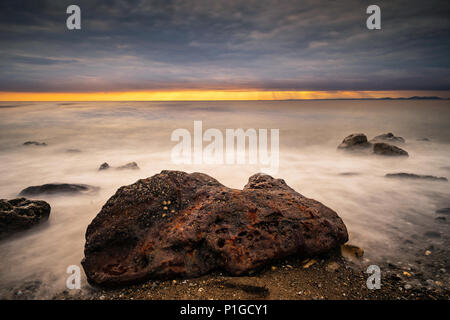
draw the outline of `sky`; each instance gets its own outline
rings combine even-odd
[[[416,0],[401,1],[321,0],[106,0],[1,0],[0,8],[0,100],[199,100],[230,99],[269,100],[273,99],[369,97],[426,95],[450,96],[450,1]],[[66,7],[76,3],[81,9],[81,30],[68,30],[66,26]],[[368,30],[366,26],[366,8],[371,4],[377,4],[381,9],[381,30]]]

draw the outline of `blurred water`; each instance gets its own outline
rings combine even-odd
[[[317,200],[337,211],[348,227],[352,242],[365,248],[367,258],[374,262],[390,259],[414,262],[414,247],[429,244],[448,249],[449,231],[448,223],[436,223],[435,209],[450,207],[450,183],[423,181],[404,181],[384,178],[385,174],[399,171],[450,177],[450,154],[450,101],[286,101],[282,102],[170,102],[0,103],[0,198],[14,198],[24,187],[54,182],[83,183],[101,187],[96,195],[40,197],[50,203],[52,209],[49,222],[0,242],[0,297],[6,296],[25,282],[38,280],[42,282],[38,298],[50,297],[54,292],[65,289],[66,269],[69,265],[79,265],[83,256],[84,236],[86,227],[117,188],[168,169],[206,172],[228,187],[243,188],[249,176],[259,171],[259,165],[175,165],[171,163],[171,150],[175,143],[170,140],[171,132],[180,127],[193,132],[193,120],[203,120],[203,129],[216,128],[223,131],[227,128],[280,129],[280,167],[276,177],[283,178],[292,187],[303,195]],[[371,138],[381,133],[392,132],[407,139],[404,147],[411,156],[406,159],[381,158],[376,156],[351,156],[337,152],[336,147],[346,135],[356,132],[364,132]],[[104,161],[115,167],[132,161],[138,162],[140,170],[98,172],[98,168]],[[45,141],[48,147],[22,146],[28,140]],[[427,231],[439,232],[442,237],[430,239],[424,236]],[[405,250],[404,240],[410,240],[409,250]],[[429,142],[416,140],[425,137],[430,138]],[[347,172],[358,173],[355,175],[341,175]],[[66,152],[78,148],[81,152]],[[87,287],[83,274],[83,287]]]

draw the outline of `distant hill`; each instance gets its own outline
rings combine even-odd
[[[444,98],[436,96],[414,96],[410,97],[401,97],[395,98],[391,97],[373,98],[338,98],[332,99],[334,98],[326,99],[291,99],[281,100],[284,101],[298,101],[319,100],[450,100],[450,98]]]

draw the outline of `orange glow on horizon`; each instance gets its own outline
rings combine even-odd
[[[338,99],[377,98],[390,97],[395,98],[417,96],[439,96],[443,98],[450,98],[450,91],[440,91],[436,92],[424,91],[420,92],[416,91],[269,91],[247,90],[180,90],[178,91],[141,91],[119,92],[70,92],[66,93],[58,92],[54,93],[50,92],[0,92],[0,101],[214,101],[247,100],[278,100],[301,99]]]

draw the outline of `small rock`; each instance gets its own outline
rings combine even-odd
[[[317,262],[315,259],[312,259],[310,260],[305,264],[303,266],[304,269],[307,269],[308,268]]]
[[[405,290],[409,290],[412,289],[412,285],[408,284],[405,284],[404,288]]]
[[[352,259],[357,258],[359,259],[360,258],[364,255],[364,251],[363,249],[353,245],[347,244],[343,244],[345,245],[341,245],[341,254],[344,258],[348,258]]]
[[[440,214],[444,214],[449,215],[450,213],[450,208],[443,208],[435,211],[437,212],[435,213]]]
[[[431,255],[431,251],[427,250],[425,252],[426,257],[427,256]]]
[[[395,178],[408,179],[412,179],[419,180],[417,179],[423,180],[447,181],[449,180],[445,177],[439,177],[428,175],[421,175],[409,173],[393,173],[391,174],[386,174],[385,177],[388,178]]]
[[[429,238],[439,238],[441,237],[440,233],[433,231],[429,231],[427,232],[423,235]]]
[[[374,146],[374,150],[373,148],[374,153],[378,155],[389,156],[409,156],[408,152],[398,147],[384,143],[375,143]]]
[[[383,142],[400,143],[404,143],[405,141],[405,139],[401,137],[396,136],[392,133],[390,132],[388,133],[379,135],[373,138],[370,142],[374,143],[377,142]]]
[[[30,145],[39,146],[46,146],[48,145],[44,142],[30,141],[26,141],[26,142],[22,144],[25,146],[32,146]]]
[[[101,164],[98,170],[100,171],[109,169],[110,168],[109,164],[105,162],[106,163]]]
[[[122,166],[117,167],[117,170],[126,170],[124,169],[138,170],[139,168],[136,162],[132,162],[128,163]]]
[[[0,238],[6,237],[20,231],[28,229],[47,220],[50,214],[51,208],[47,202],[43,201],[33,201],[22,198],[9,200],[1,199],[0,202]]]
[[[353,150],[351,151],[357,150],[366,149],[371,147],[371,145],[368,141],[366,135],[362,133],[356,133],[350,135],[346,137],[338,147],[338,149],[343,150]]]
[[[334,272],[340,268],[339,264],[333,261],[334,262],[330,262],[326,267],[326,270],[330,272]]]
[[[82,184],[54,183],[52,184],[46,184],[38,186],[31,186],[24,189],[19,193],[19,196],[32,196],[30,197],[41,195],[68,194],[83,194],[96,192],[100,188]]]

